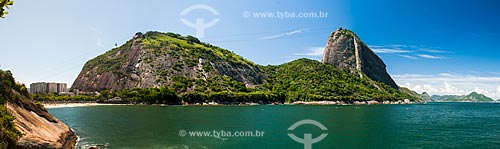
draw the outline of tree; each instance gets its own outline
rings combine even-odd
[[[190,35],[189,35],[185,37],[185,41],[186,39],[189,45],[190,44],[196,43],[200,44],[200,40],[195,37],[194,37]]]
[[[0,18],[4,18],[4,15],[9,13],[5,10],[10,8],[7,6],[12,5],[13,5],[13,1],[11,0],[0,0]]]

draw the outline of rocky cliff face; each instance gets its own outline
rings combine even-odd
[[[323,54],[322,63],[327,64],[331,64],[341,69],[347,69],[354,73],[358,73],[361,77],[366,76],[373,80],[377,81],[382,82],[396,89],[398,88],[397,84],[394,81],[386,71],[386,66],[382,60],[365,44],[352,32],[348,30],[344,30],[340,28],[336,31],[331,33],[330,37],[329,37]]]
[[[74,148],[76,141],[76,134],[66,125],[51,115],[39,105],[30,105],[33,109],[22,107],[14,103],[8,103],[4,106],[6,106],[10,114],[16,117],[14,121],[17,130],[19,130],[23,135],[17,142],[17,148],[42,149],[69,149]]]
[[[107,52],[87,62],[84,66],[81,72],[73,84],[72,89],[82,91],[119,90],[136,87],[141,88],[158,87],[174,83],[176,78],[183,77],[190,79],[197,79],[206,80],[211,77],[216,76],[226,76],[250,86],[263,83],[264,76],[259,66],[227,50],[207,44],[201,42],[197,39],[190,36],[184,37],[177,34],[169,33],[149,32],[145,34],[137,33],[133,38],[123,45]]]
[[[387,73],[385,69],[385,65],[379,57],[351,32],[347,30],[338,30],[329,37],[323,58],[323,64],[312,60],[303,59],[276,66],[260,66],[237,55],[227,50],[201,42],[196,38],[188,36],[182,36],[172,33],[149,32],[145,34],[139,33],[123,45],[113,49],[87,62],[73,84],[72,89],[86,92],[107,90],[116,91],[132,88],[156,88],[165,86],[172,89],[184,99],[191,95],[186,93],[193,92],[197,94],[201,93],[215,97],[229,93],[237,93],[243,95],[253,91],[280,95],[281,99],[285,98],[290,101],[303,100],[338,100],[367,99],[392,100],[406,98],[420,99],[417,94],[408,89],[402,92]]]
[[[17,148],[21,149],[25,148],[30,149],[65,149],[74,148],[76,141],[76,134],[66,125],[51,115],[42,105],[34,103],[29,94],[25,86],[20,84],[16,84],[14,79],[9,71],[0,70],[0,124],[2,129],[0,132],[0,148]],[[15,118],[8,118],[13,116]]]

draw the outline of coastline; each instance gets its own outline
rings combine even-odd
[[[411,101],[407,99],[404,100],[392,101],[385,101],[381,102],[373,100],[365,101],[311,101],[307,102],[301,101],[296,101],[292,103],[286,103],[284,104],[297,105],[302,105],[300,104],[307,105],[367,105],[386,104],[411,104],[422,103],[420,102]]]
[[[87,103],[45,103],[41,104],[46,108],[49,109],[58,108],[75,107],[79,107],[96,106],[103,106],[120,105],[134,105],[132,104],[118,104],[100,103],[94,103],[96,102],[91,103],[85,102]]]
[[[203,103],[195,103],[187,104],[189,103],[184,103],[180,105],[170,105],[173,106],[247,106],[270,105],[363,105],[392,104],[412,104],[425,103],[423,102],[416,102],[407,100],[389,101],[385,101],[381,102],[373,100],[368,101],[306,101],[300,101],[280,103],[274,103],[266,104],[250,102],[251,103],[219,103],[215,102]],[[141,103],[137,104],[109,103],[85,102],[71,102],[67,103],[63,102],[57,102],[55,103],[42,103],[43,106],[48,109],[56,108],[77,107],[100,106],[104,106],[127,105],[137,105],[166,106],[170,106],[165,104],[147,104]]]

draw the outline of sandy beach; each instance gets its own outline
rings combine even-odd
[[[130,105],[128,104],[113,104],[97,103],[45,103],[42,105],[46,108],[57,108],[72,107],[76,107],[93,106],[98,106],[115,105]]]

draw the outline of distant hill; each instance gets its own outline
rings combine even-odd
[[[473,92],[467,95],[434,95],[431,97],[432,101],[439,102],[490,102],[494,101],[493,99],[482,94],[476,93],[477,92]]]

